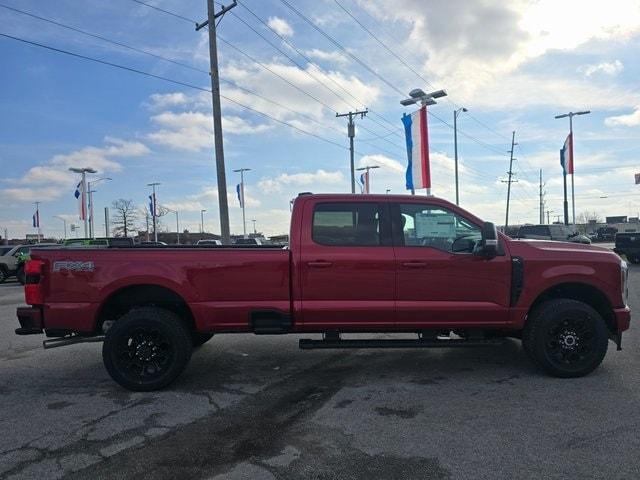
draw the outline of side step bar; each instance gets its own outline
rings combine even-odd
[[[499,338],[495,339],[472,339],[468,340],[462,339],[436,340],[419,338],[417,339],[326,339],[321,340],[309,339],[299,339],[299,349],[324,349],[357,348],[444,348],[467,347],[478,347],[499,345],[503,343],[503,339]]]
[[[81,343],[88,343],[99,342],[103,341],[105,337],[103,336],[84,337],[75,335],[73,336],[69,336],[49,339],[43,341],[43,348],[48,349],[70,345]]]

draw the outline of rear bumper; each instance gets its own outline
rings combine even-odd
[[[631,315],[629,307],[620,308],[614,309],[615,320],[616,324],[616,329],[619,333],[629,329],[630,323]]]
[[[18,307],[17,312],[18,320],[20,324],[20,328],[16,329],[15,333],[19,335],[42,334],[43,330],[42,309],[39,307],[32,306],[30,307]]]

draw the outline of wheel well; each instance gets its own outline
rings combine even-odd
[[[583,302],[589,305],[593,308],[603,317],[610,332],[615,333],[616,329],[615,324],[615,318],[612,305],[604,293],[597,288],[587,284],[577,283],[564,283],[551,287],[539,295],[531,307],[530,312],[543,302],[554,299],[571,299]]]
[[[172,290],[165,287],[154,285],[135,285],[122,288],[109,296],[102,305],[98,314],[95,329],[97,332],[101,331],[104,321],[114,321],[135,307],[148,306],[157,306],[171,311],[179,315],[186,323],[191,330],[195,330],[195,321],[192,313],[185,300],[178,294]]]

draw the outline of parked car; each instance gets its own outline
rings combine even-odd
[[[147,247],[152,246],[165,246],[169,245],[165,242],[159,241],[143,241],[138,245]]]
[[[0,257],[0,283],[3,283],[7,279],[15,275],[20,282],[24,284],[25,280],[24,269],[25,262],[29,259],[30,250],[35,247],[42,248],[53,246],[58,246],[58,244],[52,243],[41,243],[37,244],[17,245]]]
[[[497,232],[496,227],[449,202],[435,197],[389,195],[305,194],[293,202],[289,249],[274,247],[197,249],[182,248],[148,249],[141,247],[34,251],[26,270],[31,280],[25,288],[26,307],[18,308],[19,335],[47,333],[47,348],[104,339],[102,350],[104,365],[113,379],[127,389],[148,392],[168,385],[186,368],[194,348],[220,333],[287,334],[320,333],[323,339],[300,339],[300,348],[380,348],[473,347],[498,344],[503,336],[521,339],[525,352],[542,370],[559,377],[579,377],[593,371],[604,359],[610,338],[620,349],[623,330],[629,329],[630,311],[627,305],[627,264],[614,252],[597,246],[545,241],[515,240]],[[342,332],[372,333],[370,338],[342,339]],[[379,337],[380,332],[414,334],[413,338]]]
[[[640,263],[640,233],[617,233],[615,236],[615,246],[614,251],[620,255],[624,255],[632,263]]]
[[[96,239],[88,238],[70,238],[63,241],[63,246],[105,246],[109,245],[109,238],[94,238]]]
[[[235,240],[234,245],[255,245],[259,246],[265,244],[262,239],[258,238],[239,238]]]
[[[522,238],[542,240],[548,240],[570,242],[577,243],[590,244],[591,240],[587,236],[579,234],[576,230],[569,226],[561,224],[551,224],[549,225],[524,225],[520,227],[517,234],[517,238]]]
[[[216,246],[221,246],[222,244],[221,240],[213,239],[201,239],[197,241],[196,245],[200,245],[207,246],[205,245]]]
[[[9,245],[7,246],[0,246],[0,256],[4,255],[5,254],[10,251],[13,247],[14,246]]]
[[[617,228],[613,227],[599,227],[596,232],[598,241],[614,241],[616,233],[618,232]]]

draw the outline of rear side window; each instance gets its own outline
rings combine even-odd
[[[336,246],[380,246],[380,215],[378,203],[359,203],[323,203],[315,205],[312,227],[312,235],[313,241],[321,245]]]

